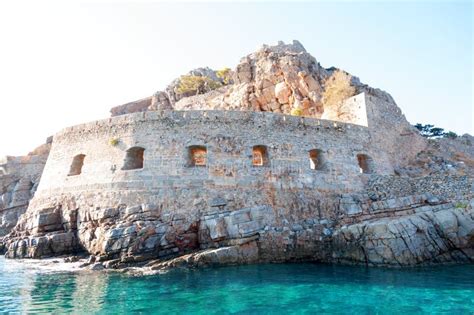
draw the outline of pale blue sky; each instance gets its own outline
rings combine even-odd
[[[411,123],[431,123],[459,133],[473,133],[473,7],[471,2],[388,2],[248,3],[125,3],[108,2],[100,3],[0,3],[0,37],[2,41],[0,52],[0,155],[15,155],[24,154],[43,142],[46,137],[69,125],[108,117],[110,107],[148,96],[164,87],[173,79],[193,68],[207,66],[214,68],[235,67],[241,57],[255,50],[263,43],[274,44],[280,39],[287,42],[297,38],[324,67],[336,66],[358,76],[362,82],[389,91]]]

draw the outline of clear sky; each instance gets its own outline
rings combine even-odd
[[[373,2],[225,3],[161,3],[139,2],[65,3],[3,1],[0,5],[0,155],[23,155],[45,141],[46,137],[67,126],[108,117],[110,107],[148,96],[164,88],[173,79],[196,67],[208,66],[212,68],[235,67],[241,57],[256,50],[263,43],[276,44],[278,40],[289,41],[297,38],[324,67],[336,66],[358,76],[362,82],[389,91],[411,123],[431,123],[459,133],[473,133],[473,6],[471,1],[455,2]]]

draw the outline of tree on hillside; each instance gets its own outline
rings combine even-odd
[[[451,139],[457,138],[457,134],[451,131],[447,132],[445,132],[443,128],[435,127],[434,125],[428,124],[425,125],[418,123],[413,127],[417,128],[422,136],[428,138],[439,138],[444,137],[453,138]]]
[[[445,132],[444,137],[445,137],[453,139],[457,138],[459,136],[454,132],[450,131],[446,133]]]

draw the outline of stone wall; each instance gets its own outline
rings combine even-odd
[[[366,87],[365,97],[365,101],[367,112],[368,127],[370,131],[371,139],[383,151],[387,154],[387,158],[393,166],[396,169],[407,164],[415,158],[417,154],[425,148],[427,144],[426,139],[420,136],[419,132],[412,126],[408,123],[400,109],[389,94],[380,90]]]
[[[373,201],[390,199],[399,197],[420,194],[420,192],[429,193],[435,196],[442,196],[446,199],[452,201],[469,199],[473,192],[474,188],[472,181],[472,176],[458,176],[452,175],[441,174],[437,175],[416,178],[392,176],[372,176],[367,187],[367,194]]]
[[[359,168],[356,156],[360,152],[373,157],[376,174],[390,174],[393,170],[381,151],[369,142],[370,136],[367,129],[360,126],[313,119],[265,113],[245,112],[196,111],[174,112],[149,112],[118,117],[68,128],[57,134],[38,192],[40,196],[73,190],[122,189],[155,189],[175,183],[180,186],[188,183],[203,186],[210,180],[221,186],[246,186],[258,182],[278,182],[282,185],[299,186],[329,190],[351,190],[359,175]],[[207,165],[203,168],[187,168],[187,147],[192,145],[207,145]],[[135,146],[144,147],[144,168],[139,170],[121,171],[127,150]],[[267,145],[270,162],[267,167],[257,168],[251,165],[252,148],[256,145]],[[310,149],[321,149],[324,161],[324,171],[310,170],[309,153]],[[86,155],[80,176],[67,176],[74,156],[79,154]],[[114,138],[119,142],[114,146],[108,142]]]

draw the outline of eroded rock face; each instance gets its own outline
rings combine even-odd
[[[398,174],[408,176],[421,176],[434,175],[442,173],[454,175],[472,175],[474,167],[474,137],[468,134],[453,139],[449,138],[433,139],[429,140],[425,149],[419,152],[413,160],[407,165],[396,170]]]
[[[158,108],[156,104],[153,104],[153,100],[154,101],[160,100],[159,94],[158,96],[154,95],[153,97],[146,97],[146,98],[131,102],[118,106],[114,107],[110,110],[111,114],[111,116],[116,116],[137,112],[142,112],[146,111],[150,109]]]
[[[323,82],[330,75],[331,71],[321,67],[314,57],[309,54],[299,42],[295,41],[291,44],[286,45],[281,42],[275,46],[264,46],[258,51],[243,58],[234,71],[234,79],[235,83],[226,94],[223,100],[222,106],[234,109],[241,107],[245,110],[268,111],[289,114],[292,108],[301,108],[305,116],[320,117],[323,111],[321,100],[323,89]],[[235,99],[240,100],[235,103]]]
[[[201,95],[185,94],[178,94],[179,78],[170,83],[165,90],[157,92],[151,99],[151,103],[146,99],[115,107],[111,110],[112,116],[148,110],[197,110],[241,110],[264,111],[289,114],[293,108],[301,108],[303,116],[320,117],[324,110],[321,99],[324,88],[324,82],[337,68],[325,69],[310,55],[298,41],[293,41],[292,45],[281,42],[274,46],[265,45],[257,51],[243,58],[232,72],[233,79],[225,83],[224,87]],[[208,68],[199,68],[191,71],[187,75],[205,76],[217,82],[223,83],[222,79],[217,77],[217,72]],[[359,93],[364,91],[363,86],[355,76],[352,83],[359,87]]]
[[[429,263],[470,262],[474,261],[474,213],[472,206],[464,205],[450,205],[441,207],[429,207],[411,215],[391,218],[385,218],[344,226],[336,230],[333,239],[333,258],[335,262],[388,266],[398,265],[403,266],[410,266]]]
[[[0,237],[9,233],[16,224],[20,215],[26,211],[29,202],[36,190],[45,164],[48,156],[52,140],[48,140],[47,143],[37,148],[26,156],[14,157],[9,155],[0,161]]]
[[[205,86],[203,90],[198,93],[201,95],[196,95],[196,92],[188,92],[183,94],[179,93],[180,78],[177,78],[168,85],[164,91],[158,91],[151,96],[146,98],[114,107],[110,111],[112,117],[132,113],[148,111],[160,111],[178,109],[193,109],[194,107],[182,105],[174,105],[183,99],[189,99],[187,103],[191,102],[196,96],[200,97],[202,103],[206,104],[202,109],[210,109],[209,102],[217,95],[222,95],[222,90],[218,93],[209,94],[213,90]],[[216,71],[204,66],[204,68],[197,68],[192,70],[185,75],[190,76],[206,77],[218,84],[224,85],[223,80],[217,76],[217,71]]]
[[[201,199],[190,200],[196,208],[186,213],[165,210],[159,204],[142,204],[104,208],[80,206],[77,200],[65,199],[60,202],[65,207],[45,208],[24,215],[7,241],[7,258],[36,258],[75,253],[83,251],[95,256],[103,267],[114,268],[145,261],[153,271],[173,267],[195,267],[211,265],[295,261],[315,261],[378,266],[405,266],[459,262],[470,262],[474,260],[474,216],[473,179],[466,177],[427,177],[409,180],[404,183],[414,187],[431,186],[442,178],[448,184],[434,193],[415,194],[410,190],[396,190],[397,182],[391,187],[368,186],[366,192],[343,195],[322,196],[312,201],[300,191],[272,196],[268,203],[245,208],[237,208],[244,200],[219,197],[207,200]],[[258,200],[256,196],[246,193],[246,199]],[[260,194],[272,194],[266,188]],[[384,182],[379,177],[375,182]]]

